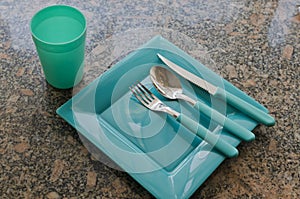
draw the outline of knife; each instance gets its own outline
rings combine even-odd
[[[234,95],[227,91],[208,82],[201,78],[186,70],[159,54],[156,55],[168,66],[178,74],[194,84],[200,87],[205,90],[213,96],[220,99],[225,100],[226,100],[226,102],[258,122],[268,126],[273,126],[275,123],[275,119],[271,116],[265,112]]]

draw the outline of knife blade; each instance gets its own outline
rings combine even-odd
[[[160,54],[156,55],[168,66],[175,72],[189,81],[205,90],[213,96],[223,100],[234,107],[258,122],[268,126],[273,126],[275,123],[275,119],[271,116],[265,112],[249,103],[234,95],[227,91],[208,82],[203,79],[184,69],[166,58]]]

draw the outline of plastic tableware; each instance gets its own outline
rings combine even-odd
[[[31,32],[39,57],[47,82],[54,87],[61,89],[71,88],[81,81],[83,75],[84,55],[86,32],[86,21],[84,16],[78,9],[65,5],[54,5],[45,8],[36,13],[33,17],[30,24]]]
[[[155,66],[150,69],[150,74],[152,82],[161,95],[169,99],[179,99],[184,100],[188,102],[195,108],[203,113],[224,127],[228,130],[234,135],[245,141],[250,141],[255,139],[255,135],[250,131],[244,127],[235,122],[226,116],[213,109],[213,107],[207,106],[204,102],[198,101],[184,94],[179,78],[173,73],[167,69],[160,66]]]

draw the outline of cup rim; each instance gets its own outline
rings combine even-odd
[[[86,19],[82,12],[78,9],[72,6],[61,4],[54,4],[56,5],[51,5],[43,8],[39,10],[39,11],[35,13],[31,19],[30,24],[30,31],[32,36],[38,41],[45,44],[50,45],[56,46],[69,44],[76,41],[77,40],[82,37],[85,33],[87,28]],[[53,7],[64,7],[69,8],[74,10],[82,16],[84,20],[84,26],[82,31],[78,36],[71,40],[64,42],[48,42],[41,39],[36,35],[32,29],[32,24],[35,17],[40,13],[48,9]]]

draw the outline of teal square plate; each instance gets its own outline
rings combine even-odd
[[[84,88],[58,109],[57,113],[78,131],[85,138],[109,157],[121,168],[130,175],[157,198],[189,198],[221,163],[225,158],[222,154],[181,125],[174,119],[165,114],[150,111],[139,103],[129,91],[129,87],[138,81],[142,82],[169,106],[183,113],[202,124],[234,146],[238,145],[241,141],[205,116],[197,111],[193,110],[189,104],[179,101],[170,101],[160,96],[151,83],[149,73],[151,67],[157,65],[164,66],[157,56],[159,53],[193,73],[243,99],[249,103],[267,112],[267,109],[250,97],[196,60],[167,40],[160,36],[156,36],[145,44],[128,55]],[[217,99],[213,99],[208,93],[183,79],[179,77],[185,93],[207,104],[248,129],[253,131],[257,123],[232,107]]]

